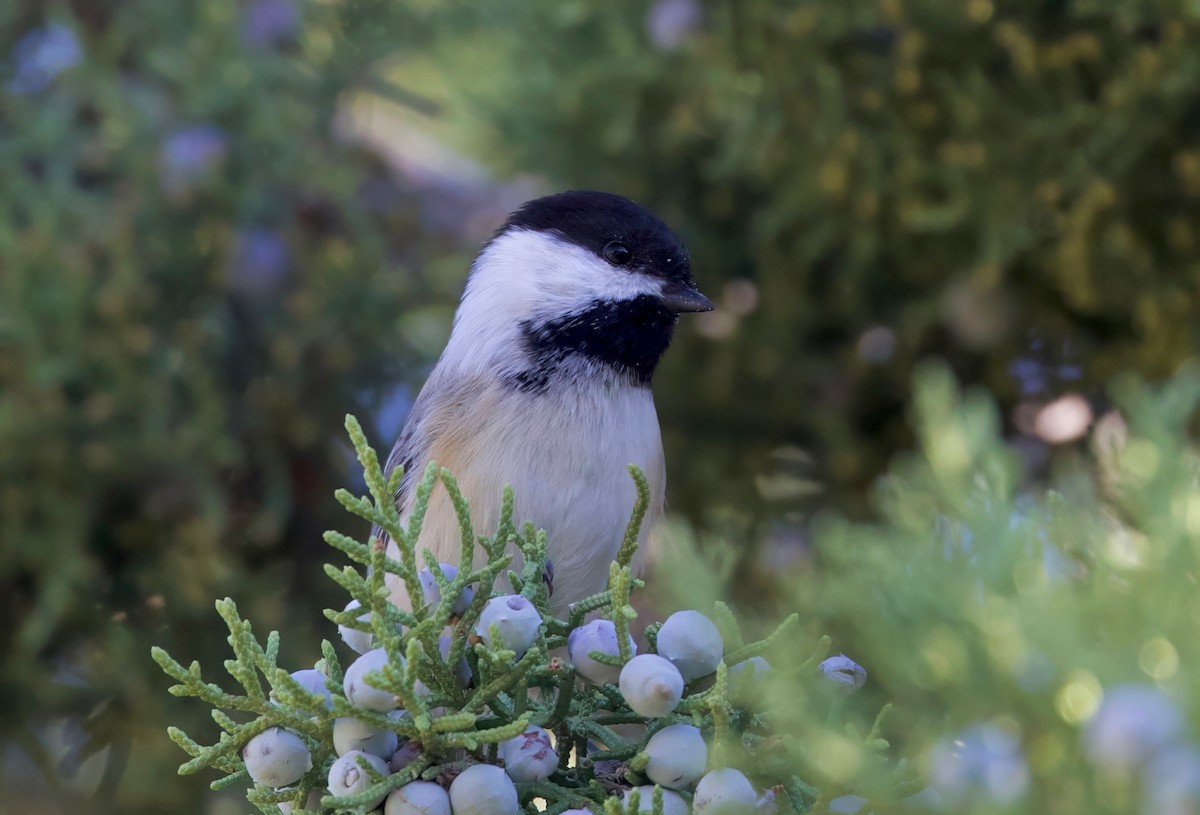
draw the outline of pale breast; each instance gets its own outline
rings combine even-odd
[[[636,498],[636,489],[626,467],[632,463],[644,470],[651,485],[651,508],[642,531],[643,544],[649,527],[661,515],[665,477],[660,432],[651,394],[647,388],[596,383],[557,390],[553,395],[523,393],[495,381],[483,386],[478,381],[458,392],[475,394],[473,399],[447,400],[443,409],[428,417],[429,449],[424,461],[413,462],[419,472],[430,459],[453,472],[470,504],[476,534],[492,534],[496,527],[504,484],[512,484],[515,495],[515,518],[519,524],[527,519],[547,531],[549,555],[555,567],[555,609],[605,588],[609,565],[618,550]],[[419,544],[444,561],[458,562],[458,519],[440,487],[431,502]]]

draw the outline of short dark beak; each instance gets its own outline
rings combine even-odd
[[[693,287],[679,282],[669,282],[662,288],[661,300],[668,310],[678,313],[706,312],[712,310],[716,307],[712,301]]]

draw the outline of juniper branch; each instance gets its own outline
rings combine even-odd
[[[647,511],[649,507],[650,493],[648,481],[643,471],[635,465],[629,465],[628,470],[635,484],[637,496],[621,547],[618,552],[616,560],[618,565],[624,567],[629,565],[639,545],[640,532]]]
[[[799,614],[792,614],[783,621],[773,632],[763,639],[736,649],[727,655],[725,660],[728,664],[732,665],[762,654],[772,650],[790,634],[791,630],[799,624]]]

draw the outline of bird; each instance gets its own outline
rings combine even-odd
[[[609,192],[572,190],[528,201],[511,214],[480,250],[469,271],[446,346],[414,402],[384,469],[405,468],[395,498],[402,525],[413,511],[417,483],[431,460],[452,473],[468,503],[475,534],[493,534],[498,526],[504,486],[512,485],[515,523],[529,521],[546,532],[552,612],[560,615],[574,602],[604,589],[636,500],[636,488],[627,468],[639,466],[648,480],[650,501],[638,548],[664,509],[665,465],[659,422],[650,386],[656,367],[669,345],[680,313],[712,311],[714,304],[696,288],[685,243],[661,220],[642,205]],[[416,548],[429,550],[440,562],[458,563],[461,537],[454,508],[445,490],[434,489]],[[400,607],[411,609],[402,581],[389,573],[390,599]],[[390,557],[399,555],[394,542],[388,543]]]

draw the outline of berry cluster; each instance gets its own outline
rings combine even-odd
[[[386,815],[509,815],[538,811],[712,815],[809,809],[820,795],[796,775],[796,763],[778,759],[787,740],[771,733],[768,682],[774,677],[824,676],[830,688],[855,688],[866,674],[845,656],[824,661],[826,639],[806,661],[783,656],[775,670],[762,655],[787,638],[797,621],[795,615],[762,641],[746,644],[728,607],[717,603],[712,617],[695,610],[680,611],[645,629],[646,653],[641,653],[628,625],[637,616],[629,602],[630,591],[641,585],[629,569],[648,495],[641,473],[633,472],[640,498],[605,591],[574,604],[565,620],[552,618],[542,574],[546,563],[544,534],[512,524],[512,495],[506,495],[496,536],[476,538],[463,500],[451,475],[431,466],[418,488],[417,511],[403,528],[390,499],[396,478],[386,479],[356,422],[348,423],[374,500],[338,494],[344,506],[386,531],[401,551],[394,561],[376,540],[366,545],[332,532],[325,539],[363,567],[326,570],[354,598],[343,611],[327,613],[356,657],[345,668],[329,641],[316,668],[289,672],[278,665],[279,636],[273,631],[262,647],[229,599],[218,603],[236,656],[226,667],[246,692],[233,695],[202,679],[199,665],[184,668],[159,648],[153,657],[179,683],[171,692],[208,701],[224,731],[216,744],[205,748],[175,728],[170,734],[192,757],[181,772],[211,767],[227,774],[215,787],[252,780],[248,798],[264,813],[382,812]],[[416,545],[424,506],[437,483],[447,489],[459,512],[465,550],[459,565],[417,561]],[[386,574],[398,575],[408,591],[414,612],[389,603]],[[520,573],[508,569],[514,548],[523,558]]]

